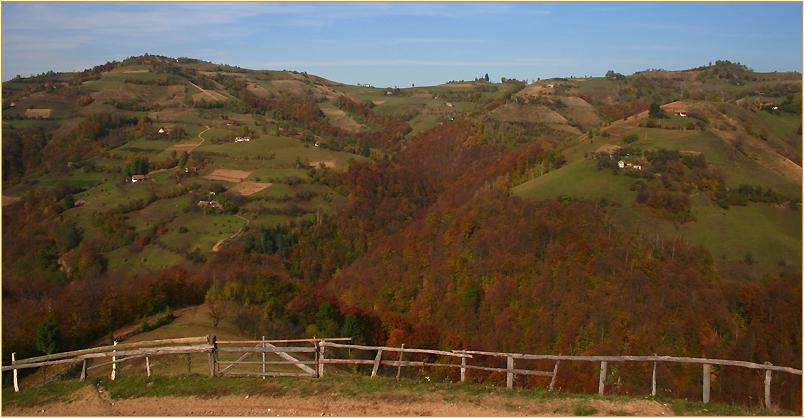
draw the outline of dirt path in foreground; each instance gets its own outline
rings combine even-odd
[[[318,394],[307,397],[291,396],[226,396],[214,398],[188,397],[168,397],[113,400],[105,393],[92,386],[87,386],[74,394],[70,401],[25,408],[4,408],[3,415],[50,416],[111,416],[115,415],[160,416],[215,415],[240,416],[535,416],[571,416],[579,404],[597,410],[597,415],[616,415],[661,416],[672,415],[672,411],[666,406],[658,402],[646,400],[620,401],[565,399],[543,400],[531,400],[489,395],[476,397],[465,395],[458,395],[452,398],[441,395],[404,392],[380,392],[350,397],[334,394]]]

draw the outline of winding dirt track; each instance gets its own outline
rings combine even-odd
[[[249,224],[250,220],[240,215],[234,215],[246,222],[246,224],[241,227],[236,233],[228,237],[222,239],[215,243],[212,248],[212,252],[219,252],[221,247],[227,242],[236,238],[242,233]]]

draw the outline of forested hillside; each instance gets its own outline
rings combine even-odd
[[[3,359],[83,347],[108,336],[111,331],[158,312],[204,303],[235,321],[241,332],[257,337],[350,336],[356,342],[438,348],[573,354],[654,354],[715,357],[801,367],[801,74],[759,73],[727,60],[685,71],[646,71],[627,76],[611,71],[603,77],[454,82],[437,86],[396,89],[345,85],[303,73],[249,70],[190,59],[146,55],[108,63],[80,73],[49,73],[3,82]],[[719,369],[712,389],[714,399],[741,402],[762,391],[749,371]],[[700,370],[679,368],[662,377],[686,396],[699,393]],[[579,366],[561,375],[562,387],[590,391],[597,371]],[[779,377],[781,404],[800,409],[801,380]],[[615,388],[620,393],[639,392],[639,375],[622,369]]]

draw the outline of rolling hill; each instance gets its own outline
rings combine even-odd
[[[801,74],[759,73],[729,61],[683,71],[645,71],[626,76],[612,72],[602,77],[490,82],[482,79],[400,89],[347,85],[305,73],[246,69],[192,59],[144,55],[74,73],[48,73],[3,82],[3,355],[37,353],[37,329],[55,320],[59,349],[77,348],[135,320],[167,309],[219,300],[233,306],[228,313],[240,336],[346,335],[365,342],[540,352],[707,355],[800,366],[801,196]],[[715,391],[722,400],[744,399],[755,388],[722,381]],[[683,394],[698,391],[692,371],[681,371],[671,379]],[[792,381],[782,396],[785,405],[801,405]],[[623,376],[622,390],[639,384]]]

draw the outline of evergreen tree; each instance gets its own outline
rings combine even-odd
[[[54,353],[59,347],[60,333],[54,316],[52,314],[37,328],[36,335],[36,348],[47,355]]]

